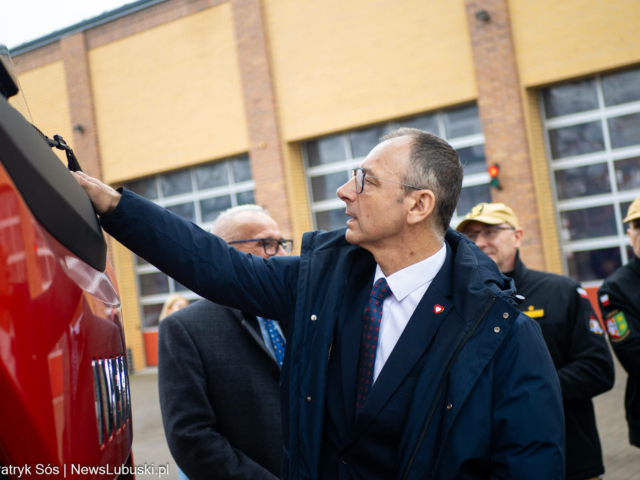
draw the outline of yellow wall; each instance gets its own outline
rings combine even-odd
[[[140,310],[138,302],[136,280],[133,262],[133,256],[131,252],[112,238],[111,243],[114,261],[114,269],[118,286],[122,308],[122,314],[124,321],[125,338],[128,348],[132,349],[133,365],[133,369],[137,371],[145,367],[146,363],[144,341],[141,325]]]
[[[636,0],[510,0],[509,6],[521,82],[526,86],[540,85],[603,71],[640,61],[640,2]]]
[[[326,0],[319,2],[308,0],[264,0],[273,67],[284,141],[297,140],[468,101],[476,98],[475,77],[464,2],[444,0]]]
[[[537,90],[523,90],[523,105],[533,177],[534,187],[536,195],[537,211],[541,229],[541,240],[545,260],[544,271],[563,274],[562,252],[560,246],[554,196],[552,191],[549,167],[544,142],[544,136]]]
[[[61,135],[73,148],[72,124],[70,114],[63,61],[56,61],[41,67],[30,70],[18,75],[19,82],[24,94],[34,125],[50,138],[57,134]],[[62,150],[53,150],[66,165],[66,155]],[[10,101],[13,105],[15,100]]]
[[[91,50],[89,56],[104,180],[112,183],[248,151],[248,138],[231,8],[230,3],[226,3]]]
[[[312,230],[312,222],[307,189],[307,183],[303,166],[302,152],[300,143],[287,144],[284,150],[284,156],[285,170],[288,187],[288,196],[291,209],[292,238],[294,239],[294,245],[293,254],[300,255],[301,240],[304,233]]]

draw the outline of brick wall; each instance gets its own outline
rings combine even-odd
[[[480,2],[466,0],[467,15],[472,46],[478,92],[478,105],[485,139],[485,150],[488,164],[499,164],[503,190],[492,190],[493,201],[506,203],[515,211],[524,230],[524,237],[521,249],[523,259],[531,268],[544,269],[545,264],[538,213],[528,146],[519,79],[512,38],[507,0],[484,0]],[[487,21],[479,20],[475,14],[484,9],[491,18]]]

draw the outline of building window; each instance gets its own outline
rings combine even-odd
[[[461,219],[477,203],[491,201],[490,182],[485,159],[484,140],[477,105],[472,105],[358,130],[349,131],[308,141],[303,146],[303,153],[305,160],[313,222],[316,229],[331,230],[343,227],[348,218],[345,213],[345,204],[336,195],[336,189],[349,180],[351,170],[358,167],[367,155],[379,142],[380,138],[390,131],[399,127],[411,127],[427,131],[447,140],[458,152],[464,167],[463,187],[457,209],[451,223],[454,227]]]
[[[631,248],[622,219],[626,214],[630,202],[640,194],[640,68],[555,86],[542,90],[540,98],[547,150],[556,200],[556,205],[566,270],[570,276],[590,286],[595,286],[629,260]]]
[[[211,228],[213,222],[222,211],[235,206],[254,203],[254,183],[252,179],[248,156],[244,155],[239,157],[193,167],[129,182],[125,187],[207,230]],[[134,255],[134,262],[137,281],[143,328],[156,327],[159,322],[159,316],[163,303],[170,294],[177,293],[191,301],[200,298],[198,296],[154,267],[138,256]]]

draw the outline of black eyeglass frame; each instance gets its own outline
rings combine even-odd
[[[364,187],[364,183],[367,176],[371,178],[388,182],[400,185],[417,190],[423,190],[423,188],[418,187],[378,177],[373,176],[368,174],[361,168],[351,169],[351,178],[355,178],[356,192],[360,195],[363,191]],[[362,171],[362,177],[361,182],[359,182],[358,175]]]
[[[293,240],[281,238],[282,239],[266,238],[258,238],[260,239],[255,239],[239,240],[228,242],[228,244],[248,243],[253,242],[262,242],[262,244],[265,254],[269,256],[273,256],[277,255],[279,248],[282,248],[284,252],[288,255],[291,253],[293,246]],[[267,242],[269,241],[276,242],[276,247],[274,253],[270,253],[267,249]]]
[[[515,231],[516,229],[515,227],[511,226],[491,225],[476,232],[474,239],[470,234],[465,234],[469,239],[475,243],[478,237],[478,236],[482,236],[486,240],[491,240],[495,239],[500,231],[509,231],[507,230]],[[492,231],[490,230],[494,229],[498,231],[493,235],[487,237],[484,232]]]

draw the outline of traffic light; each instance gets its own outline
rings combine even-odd
[[[499,165],[495,164],[488,166],[488,172],[491,178],[491,183],[490,181],[491,186],[499,190],[503,189],[502,188],[501,186],[498,178],[500,171]]]

